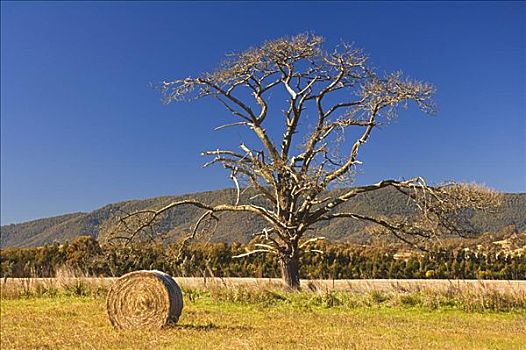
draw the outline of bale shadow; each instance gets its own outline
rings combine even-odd
[[[244,331],[251,330],[253,327],[245,326],[238,326],[218,325],[212,322],[208,322],[204,323],[196,323],[176,324],[172,325],[166,328],[173,329],[178,329],[193,330],[202,331],[223,330],[240,330]]]

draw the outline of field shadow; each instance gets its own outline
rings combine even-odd
[[[246,326],[234,326],[222,325],[218,325],[212,322],[207,322],[205,323],[196,323],[178,324],[168,327],[171,329],[182,329],[202,331],[221,330],[242,330],[244,331],[253,329],[252,327]]]

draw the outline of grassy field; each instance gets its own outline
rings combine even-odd
[[[420,291],[410,292],[388,292],[370,291],[365,293],[328,291],[295,293],[259,288],[215,288],[206,290],[192,289],[185,291],[185,305],[181,319],[176,326],[158,331],[117,331],[111,328],[105,313],[104,290],[83,289],[78,287],[59,291],[52,295],[23,296],[1,300],[2,316],[1,339],[2,349],[464,349],[526,349],[526,303],[493,294],[458,296]],[[509,310],[497,312],[498,308]]]
[[[478,290],[485,289],[526,293],[526,280],[457,280],[435,279],[343,279],[339,280],[301,280],[301,288],[308,289],[346,291],[350,290],[360,292],[375,290],[381,291],[404,290],[420,290],[424,289],[445,290],[453,288]],[[9,278],[1,280],[0,284],[3,291],[9,290],[20,291],[26,289],[44,288],[59,288],[79,281],[91,287],[101,286],[106,287],[112,284],[117,279],[110,277],[78,277],[72,272],[66,272],[54,278]],[[198,289],[214,287],[239,287],[276,288],[282,285],[281,279],[277,278],[217,277],[200,278],[196,277],[175,277],[176,282],[183,288],[190,289]]]

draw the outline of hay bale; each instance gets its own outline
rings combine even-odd
[[[124,275],[117,280],[110,289],[106,300],[108,316],[112,325],[116,328],[122,329],[133,328],[160,328],[167,325],[176,323],[181,313],[183,305],[182,294],[179,287],[172,277],[165,273],[155,270],[142,270],[129,273]]]

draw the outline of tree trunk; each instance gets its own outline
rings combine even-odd
[[[286,286],[294,290],[300,290],[299,261],[298,257],[290,257],[286,256],[280,258],[281,273],[283,282]]]

